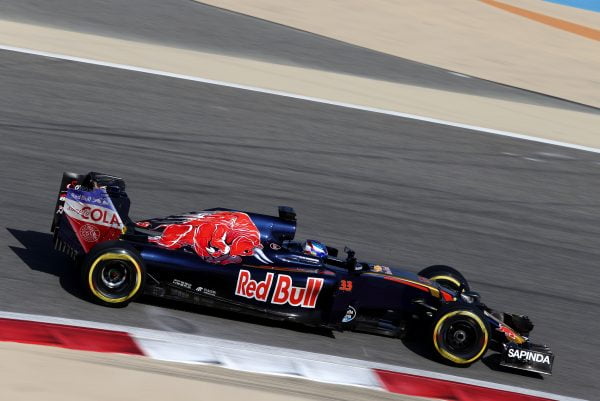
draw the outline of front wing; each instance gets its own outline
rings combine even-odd
[[[548,375],[552,374],[552,367],[554,359],[554,355],[550,349],[544,345],[538,345],[529,343],[521,344],[510,343],[505,345],[504,349],[501,355],[500,365],[507,367],[530,371]]]

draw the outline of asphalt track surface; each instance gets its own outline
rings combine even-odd
[[[57,0],[41,2],[37,0],[1,0],[0,5],[0,18],[28,22],[72,30],[184,48],[246,57],[284,64],[314,68],[438,89],[511,100],[525,103],[558,107],[585,112],[600,113],[599,109],[574,103],[487,81],[455,75],[443,69],[400,58],[225,10],[188,0],[122,0]]]
[[[0,215],[4,228],[0,233],[0,309],[192,333],[352,357],[436,371],[578,397],[595,398],[600,390],[597,375],[600,361],[598,271],[600,220],[598,214],[600,155],[428,123],[205,84],[2,51],[0,55],[0,160],[2,193]],[[555,374],[550,378],[504,372],[495,368],[493,356],[467,369],[449,367],[430,360],[413,343],[356,333],[330,333],[175,304],[144,300],[119,310],[100,307],[81,299],[74,270],[63,256],[53,251],[48,230],[61,171],[83,172],[94,170],[125,176],[133,203],[132,215],[139,218],[217,206],[270,213],[280,204],[295,206],[299,216],[298,238],[319,238],[335,246],[353,246],[361,259],[415,269],[437,263],[451,264],[463,271],[488,304],[509,311],[528,313],[536,325],[532,340],[550,344],[556,353]]]

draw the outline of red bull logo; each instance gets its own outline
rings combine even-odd
[[[263,247],[260,241],[260,232],[247,214],[240,212],[219,211],[200,213],[191,217],[186,222],[165,226],[161,235],[148,240],[169,249],[177,249],[187,246],[192,247],[199,256],[212,263],[225,264],[241,262],[241,257],[248,256],[255,256],[264,263],[270,263],[270,260],[262,252]]]
[[[277,279],[271,300],[271,304],[280,305],[287,304],[307,308],[315,308],[317,300],[324,283],[324,279],[313,277],[307,279],[306,286],[302,287],[294,286],[291,275],[280,274]],[[244,270],[240,270],[236,286],[235,295],[257,300],[263,302],[267,302],[274,278],[274,273],[267,273],[265,279],[261,281],[252,280],[250,271]]]
[[[507,339],[508,340],[514,342],[518,344],[525,342],[525,339],[514,331],[514,330],[504,324],[500,323],[499,327],[496,330],[504,334]]]
[[[296,287],[292,285],[292,277],[285,275],[279,275],[271,303],[282,305],[287,303],[292,306],[298,306],[308,308],[314,308],[316,304],[317,298],[322,288],[324,279],[320,278],[309,277],[307,281],[306,287]]]
[[[238,277],[235,294],[236,295],[251,299],[255,299],[259,301],[266,302],[268,297],[273,280],[274,274],[272,273],[267,273],[265,280],[258,282],[252,279],[249,271],[245,270],[240,270]]]

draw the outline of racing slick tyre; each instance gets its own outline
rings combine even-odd
[[[94,302],[105,306],[116,307],[124,307],[143,292],[146,273],[144,264],[137,251],[131,246],[120,241],[109,241],[97,245],[87,254],[81,265],[82,284],[87,295]]]
[[[488,347],[490,339],[490,328],[483,314],[478,308],[467,305],[454,305],[441,308],[435,316],[432,322],[432,329],[431,338],[434,352],[442,361],[456,365],[470,365],[482,357],[485,353]]]
[[[462,285],[463,291],[467,292],[471,290],[465,277],[455,269],[449,266],[441,265],[433,265],[421,270],[418,275],[429,279],[436,282],[445,287],[457,291]]]

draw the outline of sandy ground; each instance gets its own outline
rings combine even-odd
[[[243,372],[212,366],[169,363],[139,357],[67,350],[58,348],[10,343],[0,343],[0,400],[86,401],[159,400],[166,399],[181,400],[223,400],[268,401],[333,400],[355,401],[370,400],[425,400],[422,398],[396,395],[377,390],[312,382],[297,378],[262,375]]]
[[[136,66],[275,90],[395,111],[420,115],[445,120],[526,134],[550,139],[570,142],[586,146],[600,147],[600,115],[518,103],[508,101],[406,85],[298,67],[274,64],[246,59],[135,42],[26,24],[0,20],[0,43],[15,46]]]
[[[600,42],[588,39],[538,23],[493,7],[476,0],[431,0],[409,1],[371,0],[367,3],[360,0],[307,0],[300,2],[292,0],[255,0],[249,3],[232,0],[207,0],[202,2],[319,34],[383,52],[455,71],[600,107]],[[600,28],[600,14],[535,0],[507,0],[512,4],[590,27]]]

